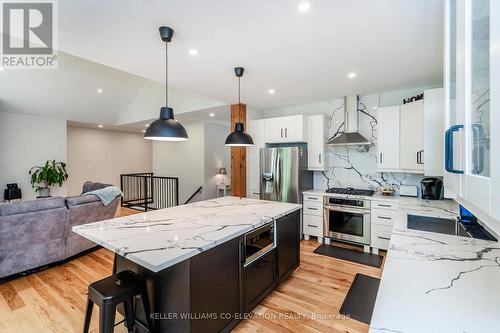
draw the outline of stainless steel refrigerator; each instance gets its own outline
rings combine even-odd
[[[284,146],[260,149],[260,199],[294,203],[302,203],[302,192],[313,188],[313,173],[307,170],[307,145],[302,146],[288,147]]]

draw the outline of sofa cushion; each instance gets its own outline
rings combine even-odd
[[[113,186],[114,185],[88,181],[84,183],[82,191],[82,194],[88,192],[104,188],[109,186]]]
[[[12,215],[26,213],[40,211],[65,207],[65,198],[61,197],[52,197],[50,198],[44,198],[33,200],[18,202],[4,203],[0,203],[0,216]]]
[[[100,203],[100,199],[97,196],[93,195],[78,195],[80,196],[76,196],[68,197],[66,199],[66,206],[69,208],[73,206],[96,202],[99,201]]]

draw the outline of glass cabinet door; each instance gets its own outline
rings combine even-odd
[[[465,5],[466,29],[465,48],[466,69],[465,74],[465,124],[465,167],[463,181],[465,199],[485,212],[490,212],[491,189],[490,174],[491,170],[490,159],[490,57],[491,40],[490,35],[490,0],[466,0]]]
[[[472,0],[470,6],[471,23],[470,47],[470,104],[468,108],[469,129],[468,156],[468,167],[467,169],[470,174],[485,177],[490,177],[490,25],[489,6],[490,0]]]

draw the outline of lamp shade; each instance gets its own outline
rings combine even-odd
[[[163,141],[184,141],[188,140],[188,136],[186,131],[180,122],[174,119],[173,113],[173,109],[169,107],[162,107],[160,113],[160,118],[155,121],[148,127],[144,136],[145,139]]]
[[[228,135],[225,142],[225,146],[233,146],[238,147],[238,146],[242,147],[253,146],[254,144],[253,140],[250,135],[245,132],[244,131],[244,127],[243,123],[239,122],[235,124],[235,130]]]
[[[227,170],[224,168],[220,168],[218,174],[222,175],[226,175],[227,174]]]

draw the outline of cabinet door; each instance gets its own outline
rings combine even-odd
[[[264,118],[259,120],[248,121],[247,131],[252,137],[254,141],[254,146],[247,148],[247,196],[254,198],[259,198],[260,178],[260,149],[265,147],[265,122]]]
[[[458,13],[457,0],[447,0],[445,8],[446,13],[445,32],[445,66],[444,70],[445,108],[445,131],[443,135],[445,138],[445,169],[443,177],[444,192],[444,196],[448,198],[455,198],[461,195],[461,179],[460,170],[462,170],[462,162],[461,137],[462,131],[460,128],[462,125],[461,112],[459,112],[459,99],[462,94],[459,94],[459,86],[458,77],[460,72],[458,64],[463,62],[463,57],[458,56],[458,50],[463,48],[463,43],[458,44],[458,37],[459,33],[458,26]]]
[[[400,106],[392,106],[390,107],[381,107],[378,111],[378,138],[377,142],[378,158],[378,167],[379,171],[392,170],[399,169],[400,165],[399,163],[400,159],[399,147],[400,141]]]
[[[307,119],[308,126],[307,130],[308,136],[308,170],[313,170],[322,171],[326,170],[325,155],[325,117],[322,115],[316,115],[314,116],[309,116]]]
[[[424,134],[423,130],[424,126],[424,117],[423,100],[419,100],[411,103],[404,104],[400,106],[400,168],[407,171],[423,173],[424,167]]]
[[[445,97],[443,88],[424,90],[424,145],[425,159],[424,170],[425,176],[443,176],[444,170],[444,105]]]
[[[490,179],[491,171],[490,158],[491,154],[490,147],[490,106],[491,102],[490,79],[490,0],[475,0],[465,2],[465,15],[468,29],[465,33],[465,43],[466,47],[465,60],[466,69],[465,78],[465,132],[465,168],[463,178],[464,193],[465,199],[485,212],[490,212]]]
[[[283,119],[281,118],[268,118],[270,119],[265,119],[265,142],[268,143],[277,143],[284,142],[285,138],[285,132],[283,126]]]
[[[277,282],[276,277],[276,253],[274,249],[260,258],[255,260],[243,269],[243,287],[244,309],[245,312],[249,312],[265,298],[268,294],[272,292],[275,287]],[[238,313],[237,311],[233,313]]]
[[[191,313],[217,313],[218,317],[208,320],[191,320],[191,332],[220,332],[228,329],[234,327],[237,322],[236,319],[221,317],[222,314],[231,313],[239,313],[240,305],[240,275],[241,265],[240,250],[241,244],[239,238],[219,245],[190,259],[191,260],[190,269],[190,292],[191,308]]]
[[[300,260],[300,212],[296,211],[277,220],[277,236],[278,258],[278,263],[279,283],[281,283],[292,273],[295,268],[299,266]]]
[[[282,119],[283,123],[284,135],[284,142],[306,142],[305,141],[304,116],[302,115],[296,115],[292,116],[284,117]]]

